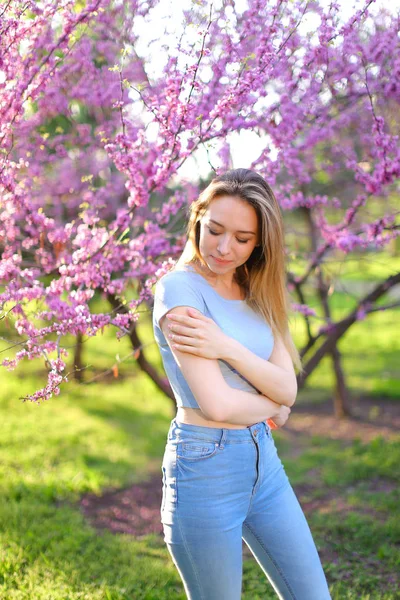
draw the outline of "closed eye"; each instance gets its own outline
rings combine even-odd
[[[220,233],[214,231],[209,228],[208,228],[211,235],[220,235]],[[237,239],[238,242],[242,244],[246,244],[249,240],[241,240]]]

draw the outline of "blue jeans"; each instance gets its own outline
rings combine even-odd
[[[162,465],[163,487],[161,514],[165,542],[183,582],[187,597],[191,600],[237,600],[241,598],[242,576],[242,537],[248,546],[281,600],[331,600],[329,590],[317,550],[308,524],[278,455],[270,427],[263,421],[241,429],[214,428],[180,423],[174,418],[171,422]]]

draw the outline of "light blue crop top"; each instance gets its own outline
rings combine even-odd
[[[207,281],[203,276],[196,272],[191,265],[183,265],[165,274],[157,283],[155,288],[153,314],[153,324],[154,336],[160,350],[165,371],[173,391],[178,407],[200,408],[175,360],[167,341],[159,325],[160,319],[171,309],[178,306],[189,306],[197,309],[205,315],[215,321],[224,333],[235,339],[254,353],[267,361],[273,351],[274,341],[271,329],[262,317],[249,307],[245,300],[231,300],[223,298]],[[229,386],[252,393],[260,393],[250,382],[224,360],[218,360],[222,375]]]

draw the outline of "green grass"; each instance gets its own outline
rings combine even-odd
[[[159,473],[166,431],[171,417],[169,405],[144,375],[110,385],[79,386],[72,383],[65,394],[40,405],[22,404],[17,400],[18,382],[9,374],[1,403],[3,427],[1,439],[0,582],[7,591],[7,598],[63,599],[68,598],[170,598],[177,583],[168,585],[168,574],[171,570],[162,540],[150,535],[145,541],[138,541],[131,537],[104,532],[100,535],[85,522],[75,503],[84,492],[100,493],[107,488],[121,487],[147,479],[151,474]],[[30,382],[33,386],[40,383],[32,377]]]
[[[171,569],[167,563],[164,549],[155,536],[148,536],[145,541],[138,541],[131,537],[121,535],[115,536],[107,532],[99,535],[88,526],[76,509],[66,507],[60,508],[44,502],[33,502],[27,499],[14,505],[6,505],[1,525],[7,528],[7,534],[2,537],[2,554],[1,579],[8,599],[86,599],[169,598],[176,590],[176,584],[167,582]]]
[[[40,405],[22,404],[15,399],[17,385],[10,374],[2,401],[3,432],[1,437],[0,580],[8,599],[108,599],[185,599],[183,588],[161,538],[153,534],[137,540],[130,536],[106,532],[98,533],[86,522],[77,507],[77,499],[85,492],[99,493],[109,487],[123,487],[158,473],[170,416],[169,405],[149,381],[139,376],[106,386],[99,384],[88,386],[69,385],[68,393]],[[394,600],[396,592],[390,592],[389,579],[400,567],[400,529],[394,515],[400,499],[398,490],[400,457],[400,442],[389,442],[379,437],[366,445],[357,440],[344,448],[341,442],[313,436],[302,455],[294,460],[287,457],[285,446],[277,431],[275,437],[288,474],[295,489],[309,485],[304,501],[320,500],[328,493],[347,503],[351,510],[344,515],[332,508],[328,514],[314,510],[309,519],[317,546],[322,555],[327,551],[337,559],[324,563],[333,598]],[[276,598],[257,563],[251,558],[244,563],[243,599]],[[370,491],[370,478],[398,485],[389,492]]]
[[[292,459],[285,454],[285,445],[280,444],[279,433],[277,443],[280,454],[284,459],[285,469],[305,509],[312,506],[309,519],[317,546],[324,560],[325,571],[330,583],[333,598],[397,598],[395,590],[399,583],[395,576],[400,570],[400,526],[397,515],[400,498],[400,438],[388,442],[379,436],[368,443],[363,443],[357,438],[351,443],[344,444],[342,440],[332,440],[313,435],[307,448],[300,457]]]
[[[146,376],[139,372],[134,359],[120,363],[119,378],[98,379],[88,385],[79,385],[72,381],[62,388],[61,395],[39,405],[21,402],[19,398],[45,384],[43,363],[30,361],[11,373],[4,371],[0,399],[1,420],[0,453],[0,598],[7,600],[185,600],[183,585],[160,536],[149,535],[139,539],[126,535],[95,531],[84,518],[78,507],[78,499],[87,492],[98,494],[145,480],[155,474],[161,476],[160,466],[168,426],[173,414],[172,405]],[[359,439],[349,444],[312,435],[304,444],[304,451],[294,459],[281,431],[274,435],[289,478],[304,503],[316,503],[309,515],[310,526],[322,557],[334,600],[396,600],[394,577],[400,566],[400,528],[395,516],[399,501],[400,442],[378,438],[365,445]],[[376,313],[354,326],[340,343],[347,383],[354,394],[398,399],[400,395],[399,378],[400,341],[393,323],[394,313]],[[85,343],[86,380],[93,378],[132,350],[127,340],[117,341],[110,329],[104,335]],[[244,564],[243,600],[272,599],[277,598],[254,559],[247,559]],[[332,376],[328,357],[309,379],[307,388],[300,394],[298,402],[320,402],[331,395]],[[146,343],[147,358],[160,369],[161,361],[152,337],[149,318],[140,323],[139,334]],[[335,298],[335,315],[339,316],[347,310],[349,299],[344,293]],[[299,318],[292,326],[297,344],[304,340],[304,330]]]

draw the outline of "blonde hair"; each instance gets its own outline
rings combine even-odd
[[[279,206],[271,188],[262,176],[252,170],[240,168],[227,171],[224,175],[216,176],[191,205],[187,231],[187,243],[178,263],[207,266],[200,253],[199,246],[201,219],[214,198],[228,195],[238,198],[249,203],[256,210],[258,225],[258,245],[244,264],[237,268],[233,279],[245,290],[247,304],[264,318],[271,328],[273,334],[279,332],[296,368],[301,373],[303,369],[300,357],[289,330],[290,301],[286,285],[286,276],[283,221]]]

